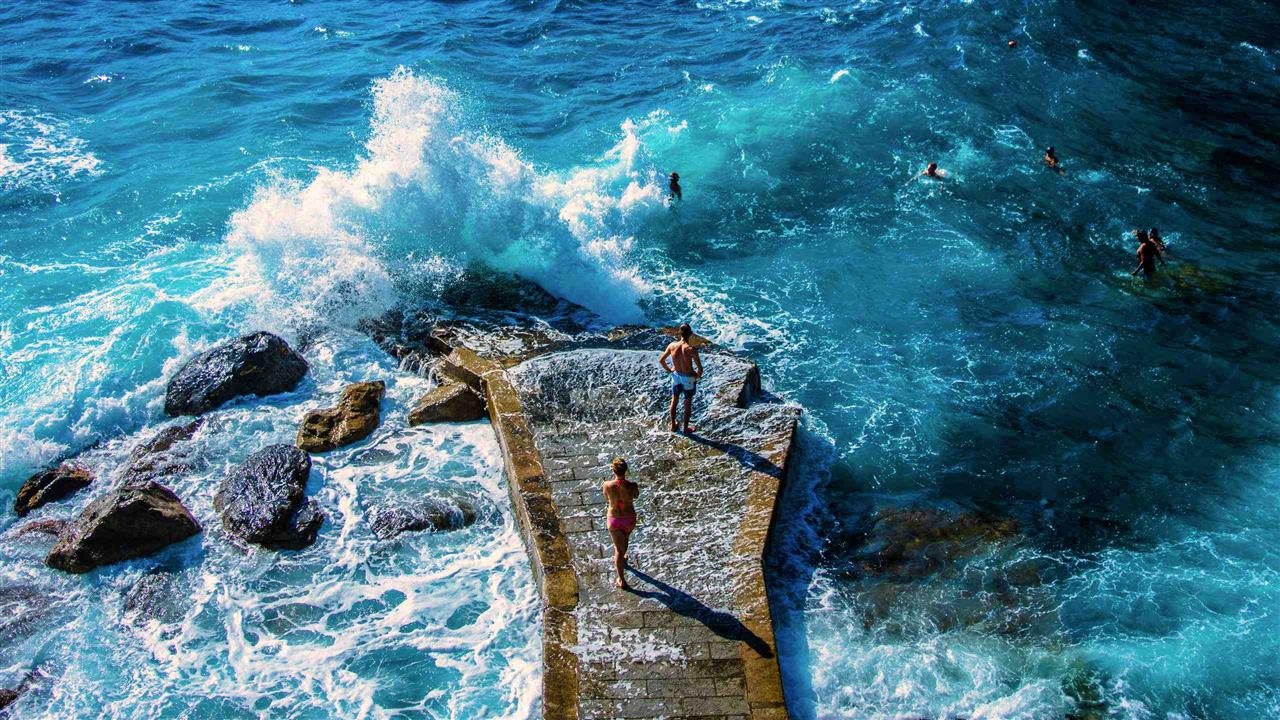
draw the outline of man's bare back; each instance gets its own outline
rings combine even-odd
[[[681,340],[671,343],[663,354],[669,357],[675,372],[684,375],[696,375],[694,363],[700,360],[697,349],[685,341]]]

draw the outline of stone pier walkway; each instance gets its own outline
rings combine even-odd
[[[657,366],[657,352],[605,349],[580,349],[547,353],[508,368],[460,349],[443,361],[455,377],[469,377],[482,389],[506,456],[514,506],[526,536],[544,600],[544,717],[552,720],[610,718],[676,718],[777,720],[787,718],[761,561],[800,411],[763,393],[755,365],[733,356],[703,353],[707,372],[695,403],[695,434],[689,438],[668,433],[664,417],[670,382]],[[643,491],[638,501],[639,526],[632,536],[630,593],[612,587],[612,556],[600,483],[609,476],[608,463],[617,455],[626,458]]]

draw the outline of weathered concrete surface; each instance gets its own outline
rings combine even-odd
[[[531,431],[541,484],[550,485],[551,504],[545,526],[563,537],[570,553],[576,604],[564,599],[559,610],[572,616],[557,628],[573,630],[548,657],[546,718],[747,718],[762,720],[786,717],[761,561],[800,410],[762,394],[754,364],[728,355],[705,354],[707,373],[695,402],[694,437],[674,436],[666,430],[665,410],[669,397],[669,379],[657,366],[658,351],[586,349],[556,352],[528,360],[505,371],[524,425]],[[612,551],[605,525],[605,504],[599,487],[614,456],[626,457],[643,491],[638,502],[639,524],[632,537],[630,593],[613,588]],[[553,674],[576,676],[574,687],[553,687]]]

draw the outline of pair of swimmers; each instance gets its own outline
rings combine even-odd
[[[1138,261],[1138,266],[1131,274],[1135,276],[1141,273],[1148,278],[1156,273],[1156,260],[1162,265],[1167,264],[1164,257],[1166,249],[1165,243],[1161,237],[1157,228],[1152,228],[1149,233],[1146,229],[1140,229],[1133,231],[1139,243],[1136,253]]]
[[[1060,161],[1053,146],[1049,146],[1045,152],[1044,161],[1047,167],[1059,173],[1063,172]],[[936,162],[930,162],[925,169],[918,176],[927,177],[933,179],[941,180],[947,177],[947,171],[939,168]]]
[[[613,477],[601,486],[608,505],[606,523],[614,547],[615,587],[628,589],[624,573],[630,536],[637,522],[635,502],[640,493],[639,485],[627,478],[628,466],[624,459],[618,458],[611,462]],[[670,432],[677,432],[677,410],[680,398],[684,397],[683,433],[691,433],[690,421],[692,398],[703,373],[703,367],[698,350],[692,345],[693,333],[689,324],[685,323],[678,328],[679,339],[669,344],[660,357],[659,364],[672,378],[671,400],[668,415]]]

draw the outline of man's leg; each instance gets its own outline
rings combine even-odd
[[[669,409],[669,423],[670,431],[674,433],[677,429],[677,421],[676,417],[677,411],[677,404],[679,397],[678,393],[673,393],[672,396]]]
[[[692,394],[686,392],[684,399],[684,422],[683,426],[686,433],[689,433],[689,428],[691,412]]]

